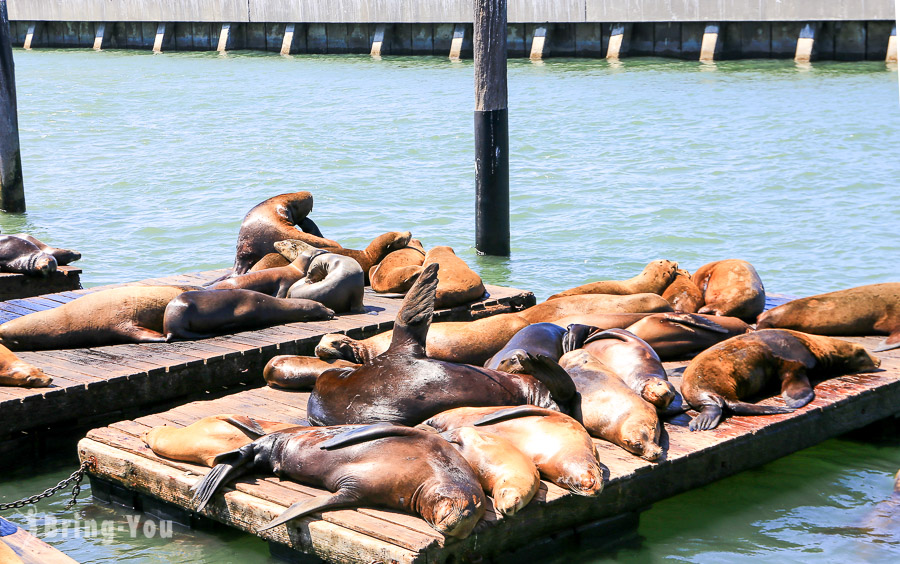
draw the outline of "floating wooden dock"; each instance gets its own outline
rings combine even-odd
[[[82,272],[80,268],[69,266],[59,266],[57,271],[46,277],[34,276],[12,273],[0,273],[0,300],[8,300],[31,297],[50,293],[72,291],[81,289],[80,276]]]
[[[20,561],[25,564],[77,564],[76,561],[14,524],[0,517],[0,562],[4,563]]]
[[[900,350],[878,354],[883,362],[879,372],[839,377],[816,384],[816,399],[809,405],[788,415],[727,418],[716,430],[691,433],[684,424],[666,423],[662,443],[667,455],[660,463],[649,463],[605,441],[595,440],[608,483],[598,498],[579,497],[545,481],[533,502],[514,517],[502,518],[491,509],[471,537],[463,540],[445,539],[417,516],[370,508],[329,511],[260,533],[257,529],[295,502],[325,493],[318,489],[271,477],[244,478],[215,496],[202,515],[269,540],[274,554],[301,556],[298,551],[333,562],[411,562],[530,561],[556,552],[560,543],[601,544],[637,526],[639,512],[655,502],[773,460],[900,412]],[[193,402],[167,411],[92,430],[78,445],[80,458],[95,457],[98,466],[91,476],[94,496],[189,523],[197,520],[189,489],[210,469],[156,457],[139,436],[155,425],[185,426],[204,416],[225,413],[240,413],[263,419],[299,422],[305,419],[308,394],[259,388],[212,400]],[[680,375],[687,362],[665,363],[674,384],[680,387]],[[874,348],[883,338],[862,337],[846,339]],[[762,401],[767,404],[782,404],[780,397]]]
[[[355,338],[363,338],[391,329],[402,300],[379,296],[367,288],[364,299],[365,313],[341,315],[329,321],[294,323],[195,341],[168,343],[132,344],[90,348],[16,353],[20,358],[42,369],[53,378],[53,387],[43,388],[0,387],[0,454],[26,451],[36,456],[41,446],[35,435],[48,435],[47,429],[62,429],[69,432],[164,408],[209,394],[220,394],[233,391],[235,386],[252,387],[264,385],[261,371],[270,358],[280,354],[312,354],[322,335],[329,333],[345,333]],[[465,306],[438,311],[435,319],[460,321],[523,309],[535,303],[532,292],[487,285],[487,298]],[[0,323],[22,315],[55,307],[87,293],[128,284],[120,284],[0,302]],[[224,269],[134,282],[139,285],[202,284],[221,276]],[[4,460],[22,460],[0,455],[0,467]]]

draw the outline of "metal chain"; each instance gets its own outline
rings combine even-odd
[[[65,507],[66,511],[74,506],[77,501],[77,497],[81,490],[80,484],[86,471],[94,468],[96,461],[93,456],[82,462],[81,466],[76,470],[67,478],[59,482],[57,485],[45,490],[41,493],[13,502],[0,504],[0,511],[22,508],[28,505],[34,504],[41,500],[51,496],[57,492],[65,488],[74,481],[75,484],[72,491],[72,497]]]

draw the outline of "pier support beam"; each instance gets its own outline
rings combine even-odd
[[[888,40],[888,44],[885,61],[891,63],[898,63],[898,50],[897,29],[895,25]],[[897,10],[900,11],[900,8]]]
[[[155,53],[162,53],[162,46],[166,31],[166,23],[159,23],[157,29],[153,46],[152,51]]]
[[[530,60],[540,60],[544,58],[548,51],[549,46],[548,41],[548,29],[549,25],[537,25],[534,29],[530,54]]]
[[[626,34],[631,24],[626,24],[618,23],[611,26],[606,56],[607,59],[617,59],[627,52],[627,39]]]
[[[6,0],[0,0],[0,210],[15,213],[21,213],[26,211],[18,130],[15,76]]]
[[[794,60],[797,62],[810,62],[814,46],[815,36],[815,28],[813,24],[806,24],[801,30],[798,38]]]
[[[34,37],[36,32],[37,22],[31,22],[28,27],[23,45],[24,50],[31,50]]]
[[[507,90],[507,0],[474,0],[474,28],[473,43],[475,87],[475,157],[476,179],[476,249],[479,254],[510,256],[508,99]]]
[[[221,53],[226,51],[230,33],[231,24],[227,23],[223,23],[221,27],[217,47],[217,51]]]
[[[449,57],[452,60],[459,60],[465,35],[465,26],[462,24],[457,24],[454,28]]]
[[[370,52],[370,56],[375,57],[380,57],[382,53],[385,36],[385,24],[378,24],[375,29]]]
[[[102,22],[98,23],[96,28],[93,46],[93,50],[98,51],[102,50],[102,46],[104,38],[105,32],[106,24]]]
[[[699,61],[710,62],[715,60],[716,47],[717,47],[719,35],[719,24],[715,23],[706,25],[702,40]]]
[[[295,28],[295,24],[291,23],[285,26],[285,30],[280,51],[280,54],[284,56],[290,55],[293,42]]]

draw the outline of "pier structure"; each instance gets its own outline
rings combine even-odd
[[[0,210],[17,213],[25,212],[25,204],[24,189],[19,142],[14,64],[11,47],[13,42],[11,35],[13,26],[9,24],[7,14],[7,0],[0,0]]]
[[[289,54],[435,55],[466,59],[473,56],[474,5],[477,0],[444,0],[440,2],[356,0],[160,0],[146,3],[136,0],[8,0],[13,44],[27,48],[142,49],[155,52],[257,50]],[[631,2],[608,0],[509,0],[506,44],[509,57],[573,57],[612,58],[636,56],[656,56],[692,60],[712,60],[754,58],[795,58],[799,60],[896,60],[896,14],[893,0],[759,0],[754,2],[694,0],[639,0]]]

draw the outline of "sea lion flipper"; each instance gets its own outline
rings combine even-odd
[[[425,267],[420,275],[405,297],[395,323],[390,349],[396,349],[402,347],[410,348],[410,353],[421,357],[425,357],[425,346],[427,333],[433,316],[438,279],[437,275],[439,266],[436,262]]]
[[[770,406],[755,404],[751,404],[737,401],[725,400],[727,406],[735,415],[760,415],[783,414],[794,412],[796,409],[789,407]]]
[[[602,339],[618,339],[625,342],[632,342],[636,337],[628,331],[623,329],[614,328],[601,331],[596,331],[590,334],[585,340],[583,344],[587,344]]]
[[[167,342],[167,337],[161,333],[154,330],[136,326],[134,326],[127,330],[127,335],[137,343],[158,343]]]
[[[670,322],[686,326],[710,331],[718,333],[727,334],[728,330],[714,321],[702,316],[698,315],[683,313],[665,313],[661,316]]]
[[[589,335],[598,331],[599,328],[587,325],[579,324],[569,324],[562,340],[562,350],[564,354],[583,347],[584,344]]]
[[[267,433],[257,421],[251,417],[239,415],[235,415],[227,418],[225,421],[254,436],[254,438],[259,438]]]
[[[418,433],[414,428],[385,422],[370,425],[357,429],[339,434],[319,444],[319,448],[325,450],[332,450],[391,436],[406,436]]]
[[[297,226],[304,232],[313,235],[317,237],[324,238],[324,236],[315,222],[308,217],[305,217]]]
[[[546,416],[553,412],[544,408],[531,405],[523,405],[500,410],[484,416],[473,423],[472,426],[481,426],[527,416]]]
[[[891,333],[886,339],[879,344],[878,348],[872,349],[873,352],[882,352],[896,349],[900,348],[900,327]]]
[[[227,480],[244,472],[243,467],[253,461],[255,448],[253,442],[236,450],[217,455],[213,461],[216,465],[203,479],[190,489],[195,492],[192,501],[200,501],[196,511],[201,512],[206,506],[220,486]]]
[[[566,402],[573,397],[576,391],[576,386],[570,375],[553,359],[545,355],[539,354],[535,356],[526,352],[524,358],[520,357],[519,361],[526,373],[531,375],[545,385],[550,392],[552,397],[558,402]]]
[[[261,532],[267,530],[297,518],[313,513],[328,509],[336,509],[351,506],[358,504],[358,497],[344,490],[340,490],[336,494],[319,496],[298,502],[292,505],[280,515],[258,530]]]

